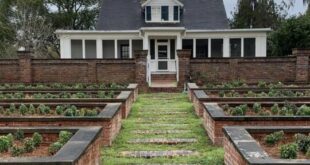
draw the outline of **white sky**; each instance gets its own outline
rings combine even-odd
[[[299,15],[300,13],[304,13],[306,9],[306,6],[303,5],[303,0],[295,0],[295,4],[294,6],[290,8],[289,13],[290,16],[295,15]],[[231,12],[233,12],[236,6],[238,0],[224,0],[224,2],[226,10],[227,15],[230,19],[232,17]],[[281,0],[275,0],[275,1],[280,3],[281,2],[283,1]]]

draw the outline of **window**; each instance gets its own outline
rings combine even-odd
[[[256,55],[255,51],[256,49],[256,42],[255,38],[245,38],[244,41],[244,57],[255,57]]]
[[[165,21],[168,21],[169,19],[169,6],[162,6],[161,9],[161,19]]]
[[[193,55],[193,39],[185,39],[181,42],[183,43],[182,49],[191,50],[191,54]]]
[[[120,46],[121,51],[120,49],[121,54],[121,58],[124,59],[130,58],[129,57],[129,45],[127,44],[125,44],[123,45]]]
[[[85,40],[85,58],[88,59],[96,59],[97,57],[96,42],[96,40]]]
[[[147,21],[151,21],[152,17],[152,12],[151,14],[152,10],[151,12],[151,6],[146,6],[146,19]]]
[[[196,57],[199,58],[208,58],[208,39],[197,39],[196,42]]]
[[[241,39],[236,39],[236,38],[234,39],[230,39],[230,56],[233,57],[241,57]]]
[[[150,51],[151,59],[155,59],[155,41],[156,40],[152,39],[150,41]]]
[[[214,58],[223,57],[223,39],[212,39],[211,42],[211,57],[216,57]]]
[[[81,40],[71,40],[71,58],[74,59],[82,59],[83,57],[83,43],[82,45],[83,41]]]
[[[174,21],[179,21],[179,6],[174,6]]]

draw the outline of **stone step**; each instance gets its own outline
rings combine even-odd
[[[179,124],[171,123],[162,123],[164,124],[159,123],[157,124],[136,124],[136,126],[141,126],[150,128],[153,127],[151,128],[164,127],[186,127],[190,125],[191,124],[187,124],[177,123]]]
[[[189,112],[182,112],[173,111],[169,112],[139,112],[136,114],[141,115],[180,115],[189,114]]]
[[[174,157],[185,156],[190,156],[199,155],[199,153],[194,151],[186,150],[174,150],[170,151],[127,151],[121,152],[121,155],[124,157],[141,158],[148,158],[165,157],[170,158]]]
[[[197,142],[197,139],[191,138],[173,138],[169,139],[165,138],[148,138],[146,139],[139,139],[129,140],[128,143],[135,144],[163,144],[174,145],[188,143],[193,143]]]
[[[144,135],[150,134],[155,135],[170,134],[179,134],[188,133],[191,131],[187,130],[136,130],[131,132],[134,134],[143,134],[141,135],[146,134]]]

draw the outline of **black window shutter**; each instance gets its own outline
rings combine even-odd
[[[179,19],[179,6],[174,6],[174,21],[178,21]]]
[[[161,16],[162,20],[168,21],[169,19],[169,7],[167,6],[162,6],[161,9]]]
[[[146,19],[147,21],[151,21],[152,16],[151,15],[151,6],[146,6]]]

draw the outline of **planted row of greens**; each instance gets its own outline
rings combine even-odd
[[[280,153],[280,158],[285,159],[295,159],[299,156],[306,156],[307,159],[310,159],[310,136],[308,135],[298,133],[294,135],[293,142],[289,143],[286,143],[286,141],[288,141],[283,131],[279,131],[265,136],[264,141],[266,145],[270,146],[274,146],[280,143],[280,142],[285,143],[279,147]]]
[[[245,88],[250,87],[267,88],[273,88],[290,87],[297,87],[297,85],[286,85],[281,82],[275,83],[270,83],[263,81],[259,81],[257,84],[253,85],[247,84],[246,81],[240,80],[235,80],[233,81],[232,81],[220,84],[216,84],[208,83],[203,86],[203,87],[208,88],[222,88],[226,89],[235,88]]]
[[[0,155],[3,154],[9,154],[13,157],[17,157],[21,156],[26,153],[31,153],[37,149],[39,148],[42,143],[43,139],[42,135],[36,132],[30,137],[26,137],[23,131],[19,130],[18,130],[13,134],[9,134],[2,136],[0,136]],[[72,136],[72,133],[67,131],[61,131],[59,134],[58,140],[50,145],[48,148],[48,152],[50,156],[54,154],[62,148],[64,144],[65,144],[69,141]],[[33,156],[37,156],[39,155],[35,155]]]
[[[232,97],[309,97],[310,95],[310,90],[298,91],[287,90],[273,89],[268,90],[270,91],[264,92],[255,92],[251,91],[251,90],[246,93],[242,92],[238,92],[233,90],[228,92],[226,91],[219,91],[218,94],[219,97],[224,97],[222,98],[229,97],[227,98]]]
[[[23,84],[17,83],[19,84],[0,84],[0,90],[7,89],[18,89],[22,90],[27,89],[122,89],[127,88],[128,84],[120,84],[112,83],[106,84],[102,83],[98,84],[82,84],[84,83],[68,84],[57,83],[47,84]]]
[[[92,109],[90,108],[77,108],[76,106],[72,105],[61,105],[55,106],[57,107],[53,109],[52,107],[42,104],[41,104],[36,107],[32,104],[28,105],[22,104],[19,106],[14,105],[16,104],[9,104],[11,105],[7,108],[0,106],[0,115],[3,116],[38,116],[42,115],[47,116],[45,115],[54,116],[59,116],[80,117],[85,117],[96,116],[100,113],[101,109],[97,107]]]
[[[22,92],[8,93],[6,93],[0,92],[0,99],[25,99],[23,98],[32,99],[54,99],[58,98],[71,99],[90,98],[97,98],[106,99],[113,98],[116,96],[117,92],[113,91],[99,91],[97,92],[78,92],[74,93],[68,92],[52,93],[40,93],[26,94]]]
[[[281,106],[275,103],[272,107],[264,107],[259,103],[254,103],[253,106],[248,106],[247,104],[243,104],[235,107],[232,107],[227,104],[223,105],[222,107],[225,113],[229,115],[236,116],[241,116],[250,115],[257,116],[255,115],[264,116],[272,116],[270,115],[279,116],[310,116],[310,106],[305,105],[299,106],[295,104],[289,103],[286,102],[285,104]]]

